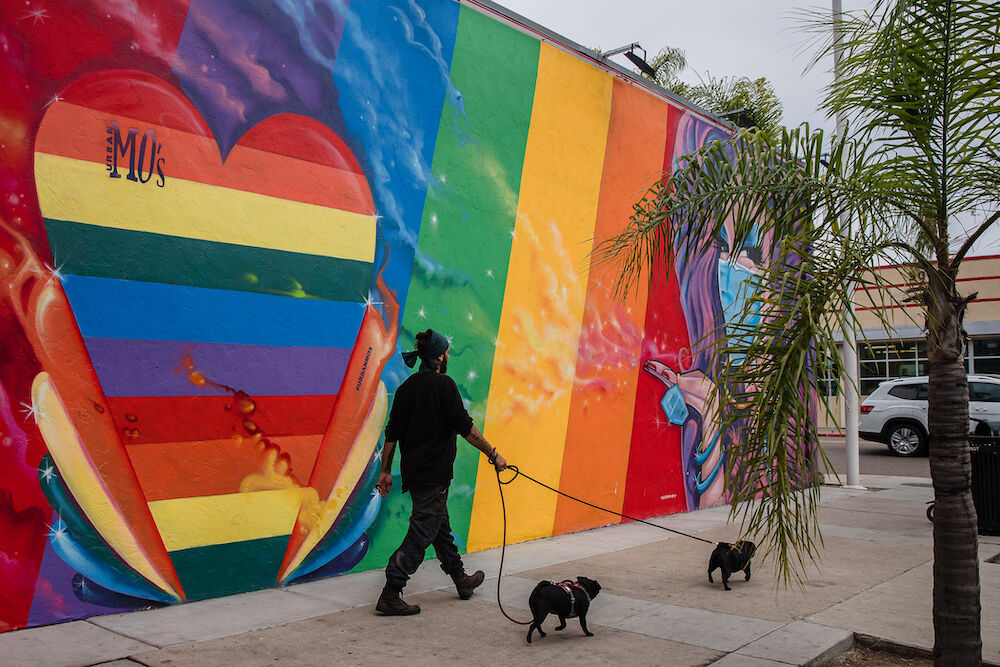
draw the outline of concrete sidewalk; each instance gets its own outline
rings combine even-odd
[[[603,585],[586,620],[595,637],[585,637],[574,618],[563,632],[551,632],[558,620],[550,616],[544,627],[548,637],[525,644],[526,628],[505,620],[495,605],[499,549],[465,555],[467,570],[484,569],[489,578],[470,601],[461,601],[434,561],[425,563],[405,590],[405,600],[421,604],[421,615],[391,619],[374,614],[374,602],[384,581],[382,571],[353,574],[315,582],[141,612],[109,616],[0,634],[0,663],[7,665],[261,665],[393,664],[428,665],[459,661],[486,664],[797,665],[820,664],[849,649],[855,632],[900,645],[930,650],[933,644],[931,609],[931,526],[923,512],[932,492],[927,478],[861,476],[865,491],[823,486],[821,517],[824,546],[820,566],[811,570],[803,588],[776,589],[771,565],[757,562],[750,583],[735,575],[730,593],[707,581],[706,571],[711,545],[633,523],[514,545],[507,549],[501,593],[505,609],[515,618],[528,619],[527,596],[537,581],[589,576]],[[1000,564],[984,562],[1000,552],[1000,538],[980,537],[983,659],[1000,665]],[[656,523],[714,540],[735,540],[738,528],[726,524],[727,507],[659,518]]]

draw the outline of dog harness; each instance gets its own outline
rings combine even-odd
[[[572,589],[575,588],[579,589],[585,596],[589,604],[591,598],[585,588],[578,583],[571,580],[565,580],[556,584],[555,584],[566,592],[570,599],[570,610],[566,617],[567,618],[573,618],[577,617],[575,599]]]

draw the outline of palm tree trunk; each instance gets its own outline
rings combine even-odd
[[[933,532],[933,613],[935,636],[934,655],[935,665],[980,665],[982,660],[977,520],[971,493],[971,464],[968,433],[968,380],[963,364],[964,336],[962,322],[966,301],[957,296],[953,271],[940,266],[935,275],[929,275],[928,326],[929,389],[928,406],[930,471],[934,489],[935,506]]]

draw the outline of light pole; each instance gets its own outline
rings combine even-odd
[[[845,320],[850,325],[843,328],[843,351],[842,356],[844,375],[841,387],[843,394],[847,468],[847,486],[860,487],[860,456],[858,426],[859,408],[859,387],[856,332],[854,326],[854,284],[850,281],[846,286],[849,311]],[[833,27],[834,33],[834,82],[839,82],[842,45],[841,17],[842,13],[842,0],[832,0]],[[846,129],[846,123],[842,113],[838,112],[836,116],[836,131],[839,136],[844,136]],[[841,214],[841,233],[850,233],[850,220],[848,214]]]

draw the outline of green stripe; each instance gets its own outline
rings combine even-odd
[[[524,155],[528,134],[540,46],[538,41],[462,5],[450,75],[465,111],[450,102],[443,109],[432,165],[432,184],[425,203],[418,244],[422,254],[436,265],[432,271],[420,259],[416,261],[403,315],[399,349],[412,349],[414,333],[430,327],[454,337],[448,372],[456,381],[478,426],[482,429],[508,266]],[[451,527],[463,552],[468,532],[480,453],[460,440],[449,504]],[[356,570],[382,567],[407,530],[408,499],[391,494],[369,532],[373,545]]]
[[[224,596],[255,590],[274,587],[280,566],[289,541],[289,535],[193,548],[170,552],[170,556],[188,601]]]
[[[46,228],[56,267],[65,274],[99,277],[339,301],[359,302],[367,296],[372,283],[373,265],[365,262],[158,234],[111,228],[62,220],[46,219]]]

